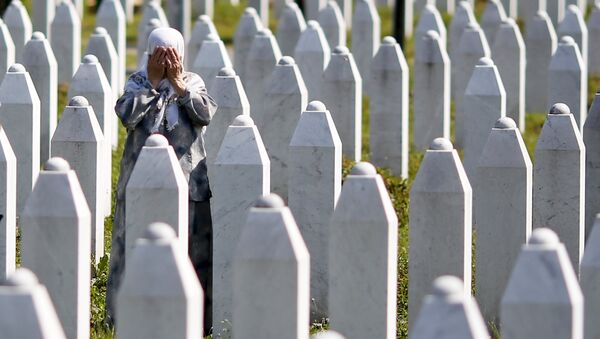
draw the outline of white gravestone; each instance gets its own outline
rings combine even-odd
[[[595,75],[600,74],[600,2],[597,2],[593,5],[591,13],[588,19],[587,26],[589,40],[588,43],[588,70],[591,75]]]
[[[396,338],[396,296],[398,248],[398,220],[391,201],[381,176],[377,174],[374,166],[368,163],[362,162],[354,166],[345,181],[330,224],[329,263],[329,310],[330,328],[344,335],[349,339],[362,338],[376,338],[389,339]],[[369,291],[368,293],[353,293],[358,290]],[[352,292],[353,298],[347,298]]]
[[[25,44],[31,37],[33,30],[31,21],[26,9],[22,2],[19,0],[12,0],[6,9],[3,18],[12,38],[15,48],[15,62],[21,62],[22,58],[22,52]]]
[[[494,44],[495,37],[500,25],[507,20],[507,16],[501,1],[499,0],[489,0],[486,5],[484,12],[481,18],[481,26],[485,34],[487,40],[490,46]]]
[[[418,23],[416,29],[414,37],[415,37],[415,44],[421,41],[428,31],[432,30],[437,32],[440,37],[443,46],[446,46],[447,40],[447,31],[443,21],[440,13],[436,7],[431,4],[425,6],[422,12]]]
[[[346,338],[337,332],[333,331],[324,331],[316,333],[309,338],[313,339],[346,339]]]
[[[464,140],[466,132],[466,119],[464,113],[464,107],[463,100],[466,89],[474,69],[480,58],[487,57],[489,58],[491,54],[489,46],[483,32],[477,23],[470,23],[465,29],[461,37],[458,49],[454,60],[456,61],[456,77],[453,83],[455,89],[454,93],[455,115],[455,140],[458,146],[464,146]]]
[[[213,18],[214,14],[214,0],[196,0],[192,2],[192,12],[198,14],[202,15],[206,15],[210,18]],[[239,0],[229,0],[230,4],[235,6],[239,5]]]
[[[302,114],[292,137],[289,147],[289,173],[288,195],[289,207],[294,215],[304,239],[313,259],[311,263],[311,320],[320,321],[328,316],[328,294],[329,272],[328,265],[330,229],[329,221],[332,215],[340,193],[342,178],[342,145],[333,121],[325,105],[318,101],[312,101]]]
[[[554,27],[556,27],[562,22],[564,17],[566,4],[565,5],[565,0],[546,0],[546,11],[553,24]]]
[[[245,72],[247,59],[256,34],[264,28],[255,9],[253,8],[246,8],[240,19],[235,32],[233,40],[234,46],[234,68],[244,83],[246,82],[245,78],[246,74]]]
[[[268,28],[269,18],[269,1],[265,0],[249,0],[248,2],[248,6],[255,9],[264,26]]]
[[[186,55],[185,62],[188,68],[192,66],[201,48],[204,41],[209,35],[214,34],[218,36],[218,33],[211,19],[208,15],[200,15],[197,20],[195,24],[190,38],[187,43],[187,48],[185,52]]]
[[[361,138],[362,132],[362,87],[363,82],[353,56],[345,46],[339,46],[334,49],[328,66],[323,74],[322,82],[320,91],[323,102],[329,110],[333,119],[342,142],[344,155],[353,161],[357,161],[361,160],[362,142]]]
[[[0,126],[0,229],[0,280],[3,280],[15,270],[16,264],[16,208],[17,160],[9,141],[3,128]]]
[[[526,47],[527,51],[526,56],[527,60],[526,67],[526,112],[544,112],[547,110],[548,94],[549,68],[552,56],[555,52],[557,45],[557,37],[552,23],[545,11],[540,11],[532,17],[528,23],[526,33]]]
[[[15,63],[15,46],[9,31],[5,23],[0,18],[0,83],[3,79],[6,71],[11,65]]]
[[[474,299],[464,291],[464,284],[459,278],[452,276],[441,276],[432,283],[432,292],[424,298],[422,307],[414,326],[410,333],[409,338],[422,339],[460,338],[467,339],[486,339],[490,338],[485,322]]]
[[[505,10],[506,15],[511,18],[516,19],[517,17],[517,4],[518,0],[502,0],[502,4]]]
[[[110,37],[106,29],[102,27],[96,27],[89,39],[88,44],[83,55],[92,55],[96,56],[112,89],[114,103],[118,98],[120,93],[119,70],[119,57]],[[114,149],[116,147],[116,143],[112,140]],[[113,138],[119,134],[113,133]]]
[[[187,251],[171,226],[163,223],[153,223],[147,227],[142,238],[138,240],[129,258],[117,299],[116,339],[156,339],[165,338],[182,339],[201,338],[203,331],[203,306],[204,294],[191,261],[187,255]]]
[[[49,36],[50,32],[50,26],[55,14],[55,1],[39,0],[33,0],[32,3],[33,16],[32,27],[33,30],[42,32],[44,35]]]
[[[24,48],[23,63],[33,82],[40,100],[40,113],[41,117],[40,126],[40,163],[44,163],[50,158],[50,140],[56,128],[57,120],[57,101],[58,97],[57,78],[58,70],[57,61],[48,41],[41,32],[35,32]]]
[[[304,7],[306,15],[306,19],[309,20],[317,20],[320,12],[326,5],[327,4],[327,0],[306,0],[304,3]]]
[[[572,112],[579,128],[582,132],[587,113],[587,85],[586,68],[576,43],[573,38],[566,36],[561,39],[549,65],[548,96],[547,107],[551,107],[555,103],[562,102],[568,105]]]
[[[157,19],[160,21],[160,26],[156,27],[168,27],[169,23],[164,11],[160,4],[160,0],[149,0],[144,4],[142,17],[137,28],[137,57],[139,61],[147,49],[147,28],[152,20]]]
[[[586,239],[588,239],[592,231],[596,216],[600,211],[600,92],[596,93],[583,129],[583,140],[586,147],[585,184],[585,221]]]
[[[543,228],[534,230],[527,245],[524,245],[518,257],[502,299],[500,328],[504,339],[538,338],[557,339],[567,338],[578,339],[583,339],[584,302],[582,293],[565,247],[554,232],[549,229]]]
[[[419,313],[422,300],[430,292],[428,287],[438,276],[451,274],[463,279],[465,296],[470,295],[471,287],[472,201],[472,189],[457,152],[448,139],[438,138],[432,142],[425,156],[413,183],[410,194],[409,225],[410,242],[409,255],[409,272],[410,276],[408,289],[409,329],[413,326]]]
[[[594,226],[587,238],[587,241],[580,267],[580,282],[585,301],[584,305],[585,309],[584,332],[584,338],[588,339],[592,339],[600,337],[600,325],[596,320],[595,316],[600,309],[600,295],[599,291],[600,273],[600,215],[596,215],[593,221]]]
[[[73,78],[68,93],[69,98],[76,96],[84,96],[92,107],[103,133],[103,161],[102,159],[103,172],[104,203],[105,215],[110,215],[112,183],[112,151],[111,147],[112,133],[116,133],[113,129],[112,120],[115,116],[114,109],[114,101],[109,83],[97,58],[92,55],[86,55]]]
[[[294,54],[294,50],[302,33],[306,28],[306,23],[301,10],[295,2],[287,2],[279,19],[276,34],[277,41],[280,47],[282,54],[290,56]]]
[[[312,20],[307,22],[307,28],[303,31],[295,48],[294,53],[294,57],[304,80],[308,93],[308,100],[315,100],[321,97],[321,82],[324,70],[327,68],[331,58],[331,50],[323,31],[317,21]]]
[[[519,17],[524,21],[526,28],[529,23],[531,19],[535,16],[538,11],[546,11],[546,0],[531,0],[529,1],[518,1],[518,11]]]
[[[269,194],[270,180],[270,161],[258,130],[249,115],[239,115],[228,128],[214,163],[209,165],[209,173],[212,193],[211,210],[213,225],[213,302],[212,306],[213,334],[227,336],[232,330],[233,296],[233,255],[244,225],[244,221],[248,210],[253,204],[257,197]]]
[[[270,171],[271,192],[276,193],[287,201],[288,187],[288,173],[290,157],[288,147],[301,114],[306,107],[308,94],[299,68],[295,63],[293,58],[286,56],[280,60],[265,84],[265,93],[262,99],[264,103],[262,111],[250,111],[252,116],[260,132],[270,159]]]
[[[193,63],[192,72],[196,73],[201,76],[205,83],[209,94],[213,95],[213,86],[216,77],[221,69],[225,67],[230,68],[234,66],[230,60],[229,55],[223,42],[217,34],[209,34],[206,38]]]
[[[222,68],[213,83],[212,96],[215,101],[218,105],[218,110],[211,120],[209,126],[207,126],[204,137],[207,163],[210,164],[214,162],[228,128],[237,116],[242,115],[250,116],[250,106],[240,79],[235,73],[232,68]],[[209,177],[212,175],[209,170]]]
[[[370,159],[375,166],[389,168],[395,175],[408,178],[408,131],[409,87],[409,68],[403,53],[398,43],[391,37],[385,37],[377,53],[373,59],[371,67],[369,83],[371,97],[370,106]],[[358,126],[358,138],[360,138],[360,123]],[[342,132],[342,140],[345,149],[345,139]]]
[[[473,189],[474,193],[474,212],[476,216],[475,228],[477,233],[476,252],[476,296],[486,321],[492,321],[497,324],[501,297],[521,247],[530,236],[532,227],[532,164],[525,145],[515,122],[509,116],[497,120],[488,137],[478,162],[475,174]]]
[[[123,10],[127,20],[127,22],[132,22],[134,19],[134,0],[120,0],[121,6]]]
[[[191,16],[191,0],[166,0],[167,16],[169,22],[171,27],[179,31],[182,35],[185,42],[190,38],[191,22],[190,18]]]
[[[123,90],[126,79],[126,19],[124,11],[119,1],[120,0],[103,0],[101,3],[96,16],[96,23],[97,27],[104,27],[109,35],[116,50],[119,59],[118,66],[118,96]]]
[[[526,56],[525,43],[520,32],[519,28],[513,19],[510,18],[501,24],[497,32],[495,41],[491,49],[492,57],[496,65],[503,84],[506,91],[506,115],[514,120],[517,124],[521,132],[525,132],[525,86]]]
[[[126,247],[125,252],[128,261],[136,242],[144,233],[146,226],[154,222],[163,222],[172,226],[180,241],[181,248],[187,253],[188,247],[188,184],[174,151],[165,137],[159,134],[152,134],[147,140],[139,155],[126,187]]]
[[[234,253],[233,268],[233,338],[262,338],[303,339],[308,337],[309,331],[310,255],[291,212],[276,194],[260,198],[249,211],[236,249]]]
[[[414,107],[413,142],[416,149],[422,151],[426,150],[433,139],[437,137],[450,138],[450,83],[451,61],[437,32],[430,31],[416,44],[414,62]],[[395,96],[390,93],[385,93],[380,99],[392,101]],[[394,104],[389,103],[387,109],[392,110],[396,109]],[[377,96],[376,92],[371,95],[371,104]],[[380,47],[381,54],[384,47]],[[385,90],[385,85],[380,88]]]
[[[20,268],[0,284],[0,327],[3,337],[10,338],[49,339],[66,339],[65,335],[47,290],[45,286],[40,283],[35,275],[29,270],[25,268]]]
[[[98,263],[104,254],[104,205],[103,196],[105,188],[102,180],[105,175],[101,172],[105,169],[101,166],[103,159],[103,137],[102,132],[92,108],[84,97],[73,97],[63,111],[62,116],[52,140],[52,156],[64,158],[76,173],[90,210],[92,222],[91,226],[92,238],[92,255]]]
[[[334,0],[329,0],[324,8],[319,12],[318,21],[323,31],[328,43],[331,48],[338,46],[346,46],[346,27],[344,19],[340,9],[336,1]]]
[[[459,2],[455,15],[454,15],[449,28],[448,43],[448,53],[452,61],[451,66],[451,85],[452,83],[451,94],[454,98],[455,84],[458,64],[457,55],[462,34],[468,25],[472,23],[476,23],[476,19],[474,15],[472,7],[469,2],[464,0]]]
[[[353,54],[362,79],[369,79],[369,75],[371,62],[374,56],[378,52],[380,41],[381,21],[378,13],[372,0],[357,0],[356,2],[354,14],[352,18],[352,33],[351,37],[352,47],[352,54]],[[363,90],[366,90],[367,84],[363,83]]]
[[[76,71],[80,61],[81,55],[81,22],[74,6],[70,1],[62,0],[57,4],[56,13],[51,25],[51,46],[56,58],[58,66],[58,84],[70,83],[72,78]]]
[[[0,124],[4,128],[17,159],[17,214],[19,215],[29,195],[38,176],[40,165],[40,102],[32,80],[28,73],[22,65],[16,64],[9,68],[3,81],[0,85]]]
[[[51,158],[45,164],[20,216],[22,266],[31,269],[37,276],[42,284],[47,288],[65,332],[68,338],[89,339],[90,327],[90,312],[91,214],[75,171],[71,170],[68,163],[63,158]]]
[[[578,273],[580,260],[583,253],[585,233],[584,213],[585,205],[585,146],[578,128],[568,106],[564,104],[555,104],[551,109],[547,117],[536,145],[535,155],[533,191],[533,228],[547,227],[557,233],[564,243],[569,254],[574,269]]]
[[[588,61],[588,41],[589,39],[588,30],[581,11],[576,5],[569,5],[566,12],[563,20],[558,27],[557,33],[559,38],[566,36],[572,37],[579,48],[584,65],[587,65]]]
[[[495,65],[490,58],[482,58],[475,67],[465,93],[464,102],[464,118],[465,122],[464,147],[464,168],[471,182],[474,178],[477,164],[479,160],[486,141],[491,130],[498,119],[506,116],[506,94],[502,80]]]
[[[245,72],[242,81],[245,86],[246,93],[250,102],[251,114],[261,114],[264,109],[264,98],[267,82],[277,63],[282,57],[280,50],[275,39],[270,30],[264,29],[256,34],[246,58],[246,63],[244,68]]]

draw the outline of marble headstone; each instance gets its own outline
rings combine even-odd
[[[290,56],[294,54],[294,51],[298,41],[302,33],[306,28],[306,22],[300,9],[295,2],[287,2],[279,19],[276,34],[277,41],[280,47],[282,54]]]
[[[19,0],[13,0],[9,2],[4,13],[3,18],[12,38],[15,48],[15,62],[22,62],[22,55],[24,46],[31,36],[33,31],[31,20],[23,3]]]
[[[15,63],[15,46],[9,31],[7,27],[0,18],[0,83],[3,79],[6,71],[11,65]]]
[[[586,146],[585,179],[585,223],[586,239],[588,239],[592,231],[596,216],[600,211],[600,92],[596,93],[587,118],[583,128],[583,141]]]
[[[588,70],[590,74],[595,75],[600,74],[600,2],[597,2],[593,5],[591,13],[588,19],[587,26],[589,40],[588,43]]]
[[[307,22],[307,28],[302,32],[294,51],[294,56],[305,83],[308,93],[308,100],[315,100],[321,97],[321,82],[324,71],[327,67],[331,58],[331,50],[324,33],[317,21],[312,20]]]
[[[355,9],[352,19],[352,33],[351,37],[352,45],[352,52],[362,79],[369,79],[370,66],[373,58],[379,49],[380,41],[381,20],[374,4],[372,0],[356,0]],[[366,83],[363,83],[363,89],[366,89]]]
[[[328,43],[331,48],[338,46],[346,46],[346,25],[341,11],[336,1],[334,0],[329,0],[324,8],[319,12],[318,21],[322,29]]]
[[[201,76],[204,81],[209,94],[213,94],[213,86],[216,77],[222,68],[230,68],[234,66],[230,60],[229,55],[223,42],[216,34],[209,34],[206,38],[201,47],[191,68],[191,70]]]
[[[526,55],[527,60],[526,67],[526,112],[543,112],[547,111],[548,95],[549,67],[557,46],[557,37],[551,21],[545,11],[538,11],[528,22],[525,39],[527,52]]]
[[[487,40],[490,46],[493,45],[495,38],[497,32],[501,24],[507,20],[507,16],[501,0],[488,0],[483,14],[481,18],[481,26],[485,34]]]
[[[195,61],[204,41],[208,36],[212,34],[218,37],[218,33],[212,21],[210,16],[206,15],[200,15],[197,19],[191,34],[191,36],[187,44],[185,63],[189,67],[193,66],[194,61]]]
[[[72,2],[64,0],[58,3],[56,9],[56,13],[51,25],[51,46],[56,58],[58,66],[58,84],[70,83],[79,65],[81,57],[81,21],[76,9]]]
[[[2,217],[0,220],[0,281],[5,279],[15,270],[16,264],[16,210],[17,160],[4,129],[0,126],[0,185],[3,189],[0,193],[0,214]]]
[[[595,316],[600,309],[600,293],[599,295],[600,277],[600,215],[595,215],[593,220],[594,226],[589,233],[580,267],[580,280],[579,280],[585,301],[584,303],[585,311],[584,330],[585,334],[584,338],[594,339],[600,336],[600,325],[596,320]]]
[[[119,95],[125,85],[126,77],[126,17],[123,8],[118,0],[103,0],[101,3],[96,16],[96,23],[97,27],[104,27],[111,39],[119,59],[118,66],[118,88],[117,95]]]
[[[233,40],[234,48],[234,68],[244,83],[247,81],[245,79],[246,75],[246,64],[253,41],[257,33],[263,29],[262,23],[255,9],[250,7],[245,9],[245,10],[241,17],[236,29]]]
[[[559,39],[566,36],[572,37],[579,48],[581,56],[583,60],[583,64],[587,66],[588,60],[588,38],[589,40],[588,30],[581,10],[575,5],[568,5],[564,18],[558,27],[557,31]]]

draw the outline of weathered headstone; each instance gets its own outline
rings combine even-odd
[[[595,75],[600,74],[600,2],[596,2],[592,7],[592,10],[588,19],[587,26],[589,40],[588,43],[588,70],[590,74]]]
[[[472,189],[459,157],[449,140],[437,137],[432,143],[425,156],[413,183],[410,194],[409,239],[409,272],[410,276],[408,289],[409,329],[415,323],[423,299],[428,292],[428,287],[438,276],[450,274],[463,279],[465,296],[470,295],[471,287]]]
[[[513,270],[501,302],[501,322],[500,326],[503,339],[538,338],[546,338],[551,339],[568,338],[579,339],[583,338],[584,302],[581,290],[577,281],[577,277],[569,261],[569,257],[565,248],[555,233],[549,229],[543,228],[534,230],[527,245],[523,246]]]
[[[450,77],[451,61],[437,32],[429,31],[416,45],[414,63],[414,110],[413,141],[415,148],[422,151],[427,149],[432,140],[437,137],[450,138]],[[375,105],[374,98],[386,101],[393,101],[395,96],[391,93],[386,93],[379,96],[374,93],[371,96],[371,103]],[[396,105],[390,102],[386,107],[391,111],[397,110]],[[377,91],[384,90],[389,87],[384,84]],[[379,53],[384,53],[382,45]]]
[[[18,63],[10,67],[3,81],[0,85],[0,124],[4,128],[17,159],[17,213],[20,213],[29,195],[38,176],[40,165],[40,101],[31,78],[25,68]]]
[[[418,23],[416,28],[415,35],[415,43],[420,42],[427,32],[431,30],[436,31],[440,37],[443,46],[446,46],[447,40],[447,33],[446,28],[443,21],[440,13],[436,7],[432,4],[427,4],[424,8],[422,12]]]
[[[147,39],[148,33],[146,33],[148,29],[147,28],[153,19],[157,19],[160,21],[160,25],[153,25],[159,27],[168,27],[169,23],[167,18],[160,4],[160,0],[149,0],[144,3],[143,9],[143,13],[138,26],[137,31],[138,42],[137,45],[137,54],[138,60],[142,57],[147,48]]]
[[[565,36],[569,36],[573,38],[579,48],[584,65],[587,65],[588,53],[588,30],[581,11],[576,5],[568,5],[564,18],[558,27],[558,37],[561,38]]]
[[[196,73],[201,76],[205,83],[206,87],[210,94],[212,94],[213,84],[217,75],[222,68],[231,68],[233,66],[229,58],[229,55],[223,42],[217,34],[209,34],[206,38],[201,47],[191,68],[192,72]]]
[[[506,116],[506,92],[500,75],[496,67],[490,58],[482,58],[475,67],[465,93],[464,102],[464,119],[465,123],[464,140],[464,168],[471,182],[474,179],[477,165],[489,134],[498,119]]]
[[[525,44],[521,34],[519,28],[513,19],[509,18],[505,22],[501,24],[496,34],[496,38],[491,49],[492,56],[496,65],[506,93],[506,115],[514,120],[517,124],[521,132],[525,132],[525,87],[526,55]]]
[[[119,79],[119,57],[110,37],[108,34],[106,29],[102,27],[96,27],[89,39],[87,47],[84,53],[86,55],[92,55],[96,56],[104,72],[111,87],[114,101],[118,98],[120,90]],[[116,149],[116,144],[115,140],[108,140],[109,142],[113,142],[113,145]],[[117,133],[113,133],[113,138],[118,135]]]
[[[56,128],[57,120],[57,75],[58,70],[57,61],[48,41],[41,32],[34,32],[32,39],[28,41],[24,48],[23,59],[23,64],[28,72],[35,87],[40,100],[40,113],[41,117],[40,128],[40,162],[44,163],[50,158],[50,140]]]
[[[84,97],[73,97],[63,111],[61,119],[52,138],[52,156],[64,158],[76,173],[90,210],[92,223],[91,227],[92,237],[91,250],[97,264],[104,254],[104,193],[105,189],[103,180],[105,168],[102,168],[104,140],[101,129],[92,108]]]
[[[11,35],[15,48],[15,62],[21,62],[22,58],[22,52],[25,44],[31,37],[33,31],[31,21],[26,9],[22,2],[19,0],[12,0],[6,9],[4,13],[3,19]]]
[[[246,83],[246,65],[249,53],[254,39],[258,32],[263,29],[262,23],[255,9],[250,7],[245,9],[244,13],[243,13],[237,26],[233,40],[234,44],[234,68],[244,83]],[[258,84],[252,84],[253,86]]]
[[[331,48],[338,46],[346,46],[346,25],[341,11],[336,1],[334,0],[329,0],[324,8],[319,12],[318,21],[327,40],[328,44]]]
[[[249,212],[234,254],[233,267],[233,338],[264,338],[301,339],[309,336],[310,258],[309,253],[291,212],[276,194],[259,198]]]
[[[9,31],[7,27],[0,18],[0,83],[3,79],[6,71],[11,65],[15,63],[15,46]]]
[[[33,31],[41,31],[44,35],[49,36],[50,32],[50,26],[55,14],[55,1],[39,0],[32,1],[33,18],[32,27]]]
[[[423,339],[455,338],[474,339],[485,339],[490,338],[485,322],[474,299],[469,294],[464,291],[465,288],[463,283],[459,278],[452,276],[442,276],[433,281],[432,292],[424,298],[420,313],[410,333],[410,338]]]
[[[535,155],[533,191],[533,228],[546,227],[552,229],[563,240],[575,271],[579,272],[579,265],[583,251],[585,234],[584,212],[585,186],[585,146],[572,114],[567,105],[560,103],[552,107],[547,117],[536,145]]]
[[[585,227],[586,239],[588,239],[592,231],[596,216],[600,211],[600,92],[597,92],[590,109],[583,130],[583,140],[586,147],[585,184]]]
[[[333,119],[343,145],[343,154],[353,161],[357,161],[361,160],[362,142],[361,138],[362,132],[362,89],[363,80],[360,75],[357,65],[352,55],[346,47],[339,46],[334,49],[328,66],[323,74],[322,82],[320,92],[323,102],[329,110]]]
[[[377,53],[373,59],[371,67],[369,86],[371,90],[370,112],[370,158],[374,165],[389,168],[396,176],[408,177],[408,106],[409,69],[403,53],[400,47],[392,37],[385,37]],[[347,145],[343,141],[344,149]],[[357,137],[360,138],[360,129]]]
[[[301,10],[295,2],[287,2],[279,19],[276,33],[276,37],[281,50],[282,54],[290,56],[294,54],[294,50],[302,33],[306,28],[306,23]]]
[[[526,47],[527,51],[526,56],[527,60],[526,67],[526,112],[543,112],[547,111],[548,95],[549,67],[557,46],[557,37],[551,21],[545,11],[539,11],[528,22],[526,34]]]
[[[455,98],[455,86],[458,70],[458,53],[461,37],[464,31],[470,23],[476,24],[476,19],[474,15],[472,7],[469,2],[464,0],[459,2],[455,15],[454,15],[449,29],[448,44],[449,46],[448,53],[452,61],[451,64],[451,94],[452,98]]]
[[[354,166],[344,184],[330,224],[329,255],[329,304],[330,328],[350,338],[396,338],[396,296],[398,221],[391,201],[381,176],[377,174],[374,165],[362,162]],[[348,298],[349,292],[359,290],[369,291],[369,293],[355,293],[352,298]]]
[[[484,34],[476,22],[468,25],[465,29],[461,37],[458,49],[455,56],[456,64],[456,77],[454,82],[455,124],[455,141],[461,148],[464,144],[464,140],[466,132],[466,119],[464,113],[464,107],[463,100],[466,89],[474,69],[480,58],[487,57],[489,58],[491,54],[490,49]]]
[[[279,61],[265,84],[262,111],[251,110],[251,114],[261,134],[265,147],[270,158],[270,170],[271,192],[276,193],[286,200],[288,192],[288,173],[290,156],[288,147],[301,114],[306,107],[308,95],[301,73],[293,58],[286,56]]]
[[[19,223],[21,234],[21,265],[29,269],[36,274],[42,284],[47,288],[65,332],[67,338],[89,338],[90,328],[90,307],[91,217],[87,202],[76,175],[75,171],[71,170],[68,163],[63,158],[51,158],[46,163],[38,178],[21,214]]]
[[[546,0],[546,11],[553,24],[554,27],[557,27],[563,20],[565,12],[565,0]]]
[[[548,95],[547,107],[551,107],[555,103],[562,102],[568,105],[579,127],[582,132],[587,113],[587,85],[586,68],[580,53],[578,47],[573,38],[566,36],[561,39],[552,58],[549,66]]]
[[[330,236],[330,220],[333,213],[341,190],[342,174],[342,145],[333,121],[324,104],[318,101],[312,101],[301,116],[290,142],[289,149],[289,174],[288,195],[289,207],[294,215],[300,230],[313,259],[311,263],[311,320],[320,321],[328,316],[328,294],[329,272],[328,264]]]
[[[58,67],[58,83],[70,83],[70,82],[78,67],[81,57],[81,21],[73,4],[70,1],[62,0],[57,4],[56,13],[51,25],[51,33],[50,38],[51,46],[56,58]]]
[[[474,199],[475,228],[477,232],[476,255],[476,296],[485,319],[498,324],[498,319],[500,302],[514,264],[522,246],[530,236],[532,227],[532,164],[525,145],[515,122],[509,116],[498,120],[491,131],[483,149],[476,168],[473,187]]]
[[[196,22],[190,38],[187,44],[186,55],[185,62],[188,68],[192,66],[201,48],[204,41],[209,35],[213,34],[218,37],[218,33],[211,19],[208,15],[200,15]]]
[[[317,21],[312,20],[307,22],[307,28],[303,31],[295,48],[294,52],[294,56],[305,83],[308,93],[309,100],[315,100],[321,97],[321,83],[324,71],[328,66],[331,56],[331,50],[323,31]]]
[[[101,3],[96,16],[96,23],[97,27],[104,27],[110,36],[119,59],[118,66],[118,83],[117,94],[119,95],[123,89],[125,83],[126,71],[126,16],[119,0],[103,0]]]
[[[249,116],[246,114],[236,117],[231,126],[228,128],[214,163],[209,163],[209,172],[212,192],[211,209],[213,224],[213,310],[212,317],[214,334],[225,336],[231,333],[232,326],[233,300],[233,255],[243,229],[244,221],[248,210],[259,196],[268,195],[270,188],[270,162],[258,130]]]
[[[0,192],[0,214],[2,217],[0,220],[0,280],[3,280],[15,270],[16,262],[16,208],[17,160],[9,141],[3,128],[0,126],[0,186],[2,189]]]
[[[600,337],[600,326],[596,320],[595,314],[600,310],[599,286],[600,278],[600,246],[600,215],[595,215],[593,221],[595,227],[589,227],[590,231],[588,234],[586,245],[580,267],[580,281],[581,287],[585,301],[584,305],[585,309],[584,313],[585,317],[584,324],[584,338],[589,339]]]
[[[104,202],[105,216],[110,214],[111,191],[112,185],[112,151],[111,147],[112,133],[116,133],[113,129],[112,120],[115,116],[114,109],[114,103],[110,86],[101,66],[95,56],[91,55],[86,55],[73,77],[68,93],[68,97],[82,96],[86,98],[91,106],[103,133],[103,151],[102,166],[104,166],[103,173]]]
[[[204,138],[207,155],[207,163],[211,164],[215,159],[228,128],[237,116],[242,115],[250,116],[250,106],[240,79],[232,68],[222,68],[214,80],[211,94],[218,106],[218,110],[211,120],[210,124],[206,129]],[[211,177],[211,171],[209,171],[209,177]]]
[[[264,95],[267,82],[277,63],[282,56],[276,41],[270,30],[264,29],[256,34],[246,58],[244,75],[242,78],[250,105],[252,115],[261,113],[264,108]]]
[[[188,187],[186,179],[173,149],[165,137],[159,134],[152,134],[147,140],[139,155],[126,187],[126,245],[125,252],[128,261],[136,242],[144,233],[146,226],[154,222],[163,222],[172,226],[180,241],[181,248],[187,253],[188,247]]]
[[[487,40],[490,46],[493,45],[496,34],[501,24],[507,20],[507,16],[504,8],[500,0],[489,0],[486,5],[485,10],[482,16],[481,21],[481,26],[485,34]]]
[[[8,338],[53,339],[66,339],[65,335],[45,285],[40,284],[36,276],[29,270],[25,268],[20,268],[0,284],[0,329],[2,329],[2,335]]]
[[[379,49],[380,41],[381,20],[372,0],[357,0],[356,2],[354,14],[352,18],[352,34],[351,38],[352,46],[352,52],[362,79],[370,79],[369,75],[372,59]],[[363,90],[367,90],[367,84],[363,82]],[[342,137],[343,144],[345,144],[343,135]],[[326,103],[328,107],[331,106]]]
[[[198,320],[203,318],[203,291],[193,266],[182,243],[171,226],[163,223],[152,223],[145,231],[142,238],[138,240],[128,260],[127,266],[117,299],[117,323],[116,338],[139,339],[149,339],[170,338],[177,339],[200,338],[203,332],[203,322]]]

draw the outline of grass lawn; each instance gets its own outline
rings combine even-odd
[[[404,338],[408,336],[407,330],[408,288],[408,217],[409,195],[410,186],[416,174],[423,156],[421,152],[415,152],[411,146],[409,170],[409,179],[405,180],[392,176],[387,169],[377,169],[383,178],[395,208],[399,221],[398,275],[397,279],[398,285],[397,299],[398,305],[397,320],[398,338]],[[113,338],[112,331],[103,326],[104,303],[108,266],[108,258],[105,256],[94,270],[94,277],[92,281],[92,315],[91,320],[92,338]],[[232,44],[237,21],[243,12],[245,1],[239,6],[232,6],[223,1],[218,1],[215,5],[215,25],[223,41],[227,44]],[[529,152],[533,159],[535,145],[545,118],[545,113],[532,113],[527,115],[526,122],[526,131],[523,136]],[[364,98],[363,105],[363,159],[368,162],[369,126],[369,115],[368,98]],[[95,23],[94,8],[88,7],[82,25],[82,51],[84,50]],[[121,126],[119,147],[113,154],[113,190],[115,189],[119,171],[119,164],[123,149],[125,137],[125,131]],[[380,13],[382,25],[382,36],[391,35],[392,24],[391,19],[392,10],[386,8],[381,8]],[[127,37],[128,47],[136,47],[137,27],[141,14],[137,10],[134,22],[128,24]],[[108,217],[105,223],[105,249],[109,251],[112,226],[112,217]],[[591,102],[596,88],[600,87],[600,77],[596,77],[589,80],[589,94],[588,101]],[[405,55],[412,71],[413,59],[413,41],[407,41]],[[58,106],[61,113],[67,101],[66,95],[68,88],[60,87]],[[485,0],[477,0],[475,8],[478,18],[483,11]],[[130,53],[127,57],[128,69],[136,67],[135,55]],[[348,173],[354,163],[344,160],[344,176]],[[314,332],[327,327],[327,324],[314,324],[311,331]],[[31,13],[31,0],[23,0],[30,13]],[[276,22],[272,17],[269,26],[274,31],[276,26]],[[412,93],[411,91],[410,113],[412,119]],[[449,23],[450,17],[445,16],[445,21]]]

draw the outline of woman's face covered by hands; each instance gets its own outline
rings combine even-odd
[[[172,86],[177,91],[179,95],[184,95],[180,92],[185,92],[182,75],[183,75],[183,70],[182,59],[175,48],[171,47],[157,47],[154,52],[149,58],[147,68],[149,79],[155,89],[162,79],[168,79]]]

